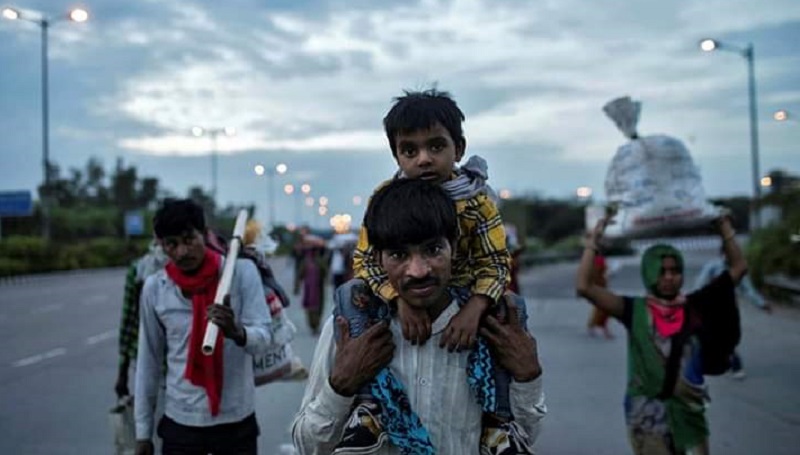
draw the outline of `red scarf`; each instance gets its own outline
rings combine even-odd
[[[662,337],[667,338],[679,332],[683,324],[685,311],[684,310],[686,299],[684,295],[680,295],[673,300],[669,301],[650,295],[647,298],[647,305],[655,326],[656,332]]]
[[[186,368],[184,375],[192,384],[204,388],[208,398],[211,415],[216,416],[219,412],[223,381],[223,351],[221,347],[222,331],[218,333],[215,352],[210,356],[202,354],[202,344],[207,320],[207,307],[213,304],[219,280],[220,255],[206,248],[202,265],[194,275],[187,275],[178,268],[173,262],[169,262],[165,267],[167,275],[181,290],[186,295],[191,295],[192,305],[192,320]]]

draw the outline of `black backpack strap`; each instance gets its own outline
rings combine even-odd
[[[665,375],[661,390],[656,398],[664,400],[671,397],[677,382],[680,366],[681,359],[684,349],[684,345],[689,338],[691,327],[691,313],[687,306],[684,310],[686,314],[681,330],[677,334],[672,337],[669,355],[665,367]]]

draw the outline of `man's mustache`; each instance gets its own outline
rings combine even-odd
[[[411,279],[405,282],[402,286],[402,290],[407,290],[417,288],[422,288],[435,285],[439,285],[440,280],[434,277],[427,277],[425,278],[415,279]]]

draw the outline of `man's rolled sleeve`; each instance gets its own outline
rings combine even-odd
[[[339,441],[342,431],[350,413],[355,397],[348,397],[342,396],[335,392],[329,382],[331,364],[335,354],[335,344],[333,340],[333,317],[329,317],[324,326],[319,338],[312,362],[312,368],[301,404],[300,410],[293,421],[291,433],[295,447],[301,455],[315,455],[330,454]]]
[[[520,425],[524,428],[528,435],[531,445],[535,442],[540,432],[541,421],[547,413],[542,383],[542,378],[541,376],[534,380],[523,383],[513,381],[510,385],[510,394],[513,414]]]

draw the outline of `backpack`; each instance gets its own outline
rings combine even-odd
[[[290,305],[290,300],[283,288],[277,281],[272,270],[265,257],[262,253],[253,248],[242,245],[239,251],[238,258],[250,260],[256,267],[259,273],[263,287],[267,296],[274,293],[280,301],[281,305],[285,308]],[[206,238],[208,247],[220,254],[227,255],[228,248],[228,244],[227,240],[215,232],[209,229]]]
[[[740,316],[735,297],[729,301],[710,302],[696,306],[693,312],[699,326],[697,333],[700,344],[700,352],[704,375],[721,375],[730,369],[730,359],[741,338]]]

